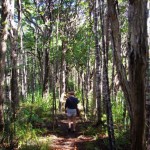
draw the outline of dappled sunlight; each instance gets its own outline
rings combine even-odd
[[[47,150],[81,150],[88,149],[88,150],[98,149],[102,148],[103,150],[107,150],[107,146],[104,144],[103,139],[107,138],[100,134],[98,136],[94,136],[86,133],[89,129],[89,126],[91,126],[91,123],[89,122],[82,122],[82,120],[78,118],[77,123],[77,131],[74,133],[70,132],[69,134],[68,131],[67,120],[65,115],[58,116],[58,122],[57,127],[56,125],[53,131],[52,128],[46,129],[48,130],[42,130],[46,133],[42,133],[42,136],[37,137],[34,139],[29,140],[25,143],[21,145],[19,149],[22,150],[30,150],[31,147],[32,149],[33,150],[42,150],[40,149]],[[42,128],[43,128],[47,126],[43,126]]]

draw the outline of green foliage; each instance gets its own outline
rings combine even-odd
[[[92,34],[88,24],[86,25],[88,26],[82,26],[82,27],[78,29],[78,31],[75,35],[75,37],[73,41],[70,41],[70,51],[67,51],[67,55],[66,57],[68,62],[72,64],[74,64],[74,66],[80,67],[84,67],[85,69],[87,61],[87,60],[89,57],[89,50],[90,48],[90,52],[91,54],[94,47],[93,36],[94,38],[93,34]],[[92,62],[93,55],[90,55],[90,59]]]
[[[123,110],[124,104],[124,100],[123,93],[120,91],[119,91],[116,98],[116,102],[114,99],[112,102],[112,106],[113,118],[115,123],[122,123],[123,118],[123,114],[124,108]]]
[[[120,127],[119,130],[116,130],[115,135],[115,139],[116,149],[119,150],[123,150],[124,149],[125,150],[129,149],[130,145],[129,135],[129,131],[128,130],[124,131],[120,130],[122,129]],[[106,146],[109,147],[109,142],[108,138],[104,138],[103,141]]]
[[[129,131],[127,130],[123,132],[120,128],[119,130],[116,131],[115,134],[117,149],[118,150],[122,150],[123,146],[125,148],[123,149],[128,149],[130,146],[130,142],[129,138],[130,134],[129,136]]]
[[[33,104],[30,100],[22,104],[22,109],[21,109],[19,114],[22,115],[19,117],[24,116],[24,118],[22,118],[22,122],[23,121],[29,122],[28,121],[35,123],[42,123],[46,117],[50,119],[50,114],[52,106],[50,101],[48,99],[47,101],[42,99],[41,100],[40,99],[36,100]]]
[[[34,47],[34,37],[31,31],[29,30],[30,31],[26,31],[25,39],[24,42],[24,46],[31,49]]]
[[[45,133],[46,128],[40,128],[48,122],[51,122],[51,118],[52,114],[51,115],[52,103],[52,99],[50,94],[47,99],[43,99],[40,95],[36,94],[35,96],[35,100],[33,102],[32,95],[29,95],[26,101],[22,102],[21,104],[21,108],[19,111],[17,118],[16,127],[16,131],[17,131],[16,135],[19,139],[19,145],[26,145],[25,148],[28,144],[35,145],[33,144],[39,142],[39,137],[44,131]],[[44,147],[48,144],[43,145],[39,146],[41,150],[45,148]],[[38,144],[35,144],[36,145]]]
[[[105,135],[106,133],[106,131],[101,129],[103,128],[101,126],[97,126],[92,124],[89,124],[85,129],[84,126],[82,130],[84,135],[93,136],[93,138],[97,140],[98,139],[100,134]]]
[[[88,127],[85,132],[86,135],[91,135],[96,136],[97,134],[98,133],[99,133],[97,128],[93,128],[92,126],[88,126]]]
[[[108,122],[107,121],[107,115],[105,114],[103,114],[101,119],[103,122],[104,123]]]
[[[50,146],[52,142],[52,140],[49,136],[49,139],[48,137],[42,138],[39,137],[37,140],[33,140],[33,139],[28,141],[25,143],[21,145],[20,146],[20,150],[46,150],[51,149]]]
[[[67,84],[68,88],[67,86],[69,92],[70,91],[74,91],[75,87],[74,89],[75,86],[73,81],[71,80],[69,80]]]
[[[116,100],[113,100],[112,105],[112,109],[114,125],[115,136],[116,140],[117,149],[120,150],[121,150],[123,146],[125,149],[126,145],[128,149],[130,143],[129,142],[129,134],[128,129],[130,128],[129,126],[129,122],[126,122],[129,120],[129,116],[128,115],[127,110],[124,109],[125,105],[125,100],[123,94],[123,92],[122,91],[118,91],[116,98]],[[126,116],[125,116],[122,114],[126,113]],[[125,111],[127,112],[124,112]]]

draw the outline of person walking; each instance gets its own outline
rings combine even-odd
[[[73,128],[72,131],[72,132],[75,132],[76,130],[76,121],[77,113],[78,105],[79,101],[77,97],[76,99],[74,92],[72,91],[68,93],[69,95],[69,96],[66,100],[65,107],[65,111],[68,118],[68,132],[69,132],[71,131],[71,127]]]

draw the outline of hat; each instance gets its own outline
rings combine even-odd
[[[75,95],[74,91],[71,91],[67,93],[70,95]]]

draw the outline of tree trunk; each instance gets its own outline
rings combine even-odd
[[[110,150],[114,150],[116,149],[115,144],[114,129],[113,120],[112,111],[111,104],[110,93],[109,86],[108,73],[108,69],[107,71],[108,66],[106,64],[106,60],[104,60],[103,69],[103,98],[105,102],[106,108],[107,121],[108,131],[109,138]]]
[[[103,73],[102,84],[102,89],[103,100],[105,103],[105,104],[107,119],[108,132],[109,138],[109,145],[110,150],[115,150],[116,148],[115,143],[114,128],[113,119],[111,103],[110,94],[109,82],[108,75],[108,55],[109,45],[109,41],[108,32],[109,24],[108,19],[106,23],[104,20],[105,20],[104,17],[105,16],[104,11],[104,3],[100,1],[99,0],[100,12],[101,27],[102,37],[102,60]],[[105,27],[105,22],[106,24],[106,33],[104,33]]]
[[[13,25],[15,25],[14,20],[14,9],[15,1],[13,0],[11,0],[11,6],[10,19],[11,35],[10,33],[11,47],[11,59],[12,69],[11,73],[12,71],[11,82],[11,97],[13,114],[13,118],[15,118],[16,110],[17,106],[18,108],[19,102],[19,97],[18,82],[17,61],[18,56],[17,52],[18,50],[17,43],[18,33],[17,28]]]
[[[147,150],[149,150],[150,148],[150,95],[149,97],[150,91],[150,57],[149,59],[150,55],[148,58],[148,67],[147,72],[146,85],[147,83],[146,92],[146,140],[147,144],[146,147],[147,145]]]
[[[131,140],[132,138],[131,149],[134,150],[144,150],[145,146],[144,132],[145,126],[145,72],[146,68],[147,40],[147,32],[146,21],[147,1],[145,0],[131,0],[129,4],[130,5],[129,10],[129,82],[128,82],[125,70],[123,65],[121,61],[121,35],[119,29],[119,23],[117,14],[116,9],[116,5],[117,5],[114,0],[107,0],[110,20],[112,33],[112,42],[114,51],[115,63],[122,89],[129,106],[129,112],[131,119]]]
[[[50,68],[49,63],[49,50],[47,47],[44,52],[45,52],[44,57],[45,58],[44,61],[44,74],[43,89],[43,97],[47,97],[49,92],[49,66]]]
[[[98,29],[98,0],[95,0],[94,7],[94,26],[95,42],[95,49],[96,65],[96,100],[97,116],[97,124],[100,124],[101,120],[101,92],[100,87],[101,79],[100,64],[100,48],[99,44]]]
[[[87,56],[86,69],[85,82],[85,91],[86,105],[86,110],[85,110],[88,115],[89,109],[89,92],[90,78],[90,64],[89,66],[90,60],[90,46],[88,49]]]
[[[133,117],[131,129],[132,131],[131,136],[132,144],[131,149],[134,150],[144,150],[145,148],[145,97],[145,84],[147,56],[147,27],[147,1],[145,0],[130,1],[129,6],[129,77],[132,96],[131,99],[132,115]]]
[[[147,66],[148,65],[147,71],[146,86],[147,86],[146,89],[146,141],[147,145],[145,146],[147,146],[147,150],[149,150],[150,148],[150,52],[148,52],[148,59],[147,64],[148,62]],[[148,18],[148,23],[150,20],[150,0],[148,3],[148,13],[149,11],[148,15],[149,13]],[[148,38],[148,44],[150,41],[150,35]],[[149,36],[150,34],[150,30],[147,31],[149,31],[148,34]]]
[[[87,119],[86,108],[85,104],[85,100],[84,89],[85,91],[84,86],[84,74],[81,70],[81,78],[82,76],[81,80],[81,84],[82,82],[81,87],[82,99],[82,103],[84,115],[84,119]]]
[[[60,95],[59,108],[60,112],[61,110],[61,105],[64,98],[64,97],[66,90],[66,79],[65,81],[66,77],[66,60],[65,59],[67,42],[65,41],[63,41],[62,44],[62,50],[61,63],[61,67],[60,82]]]
[[[21,0],[17,0],[17,4],[18,18],[18,35],[20,39],[20,47],[18,56],[19,58],[19,65],[22,65],[23,67],[19,69],[19,80],[21,87],[19,90],[20,95],[22,98],[23,99],[27,97],[27,77],[26,62],[27,62],[26,57],[25,49],[23,49],[23,38],[22,23],[22,9]]]
[[[128,103],[129,107],[129,114],[132,121],[131,110],[131,100],[130,102],[131,95],[130,86],[128,81],[127,78],[126,72],[122,63],[121,56],[121,36],[119,22],[117,14],[116,5],[115,0],[107,0],[108,6],[108,14],[110,23],[111,31],[111,38],[112,46],[113,50],[114,62],[116,66],[116,70],[118,75],[119,81],[120,79],[120,84],[124,93],[124,95]]]
[[[44,39],[44,46],[46,46],[44,50],[44,74],[43,89],[43,96],[46,96],[47,97],[49,93],[49,72],[50,74],[49,69],[50,65],[49,64],[49,54],[50,48],[49,50],[50,44],[50,42],[48,42],[52,39],[50,39],[52,32],[53,22],[52,24],[53,19],[52,14],[53,8],[53,4],[52,0],[48,0],[50,1],[46,1],[45,13],[44,22],[45,23],[44,36],[46,40],[46,42]],[[50,21],[50,25],[49,23]]]
[[[1,55],[0,60],[0,131],[2,131],[4,126],[4,121],[3,110],[4,94],[5,90],[4,92],[4,79],[5,81],[4,77],[5,61],[5,56],[7,48],[6,41],[7,41],[8,33],[8,0],[2,0],[2,9],[1,22],[0,39],[0,57]]]

